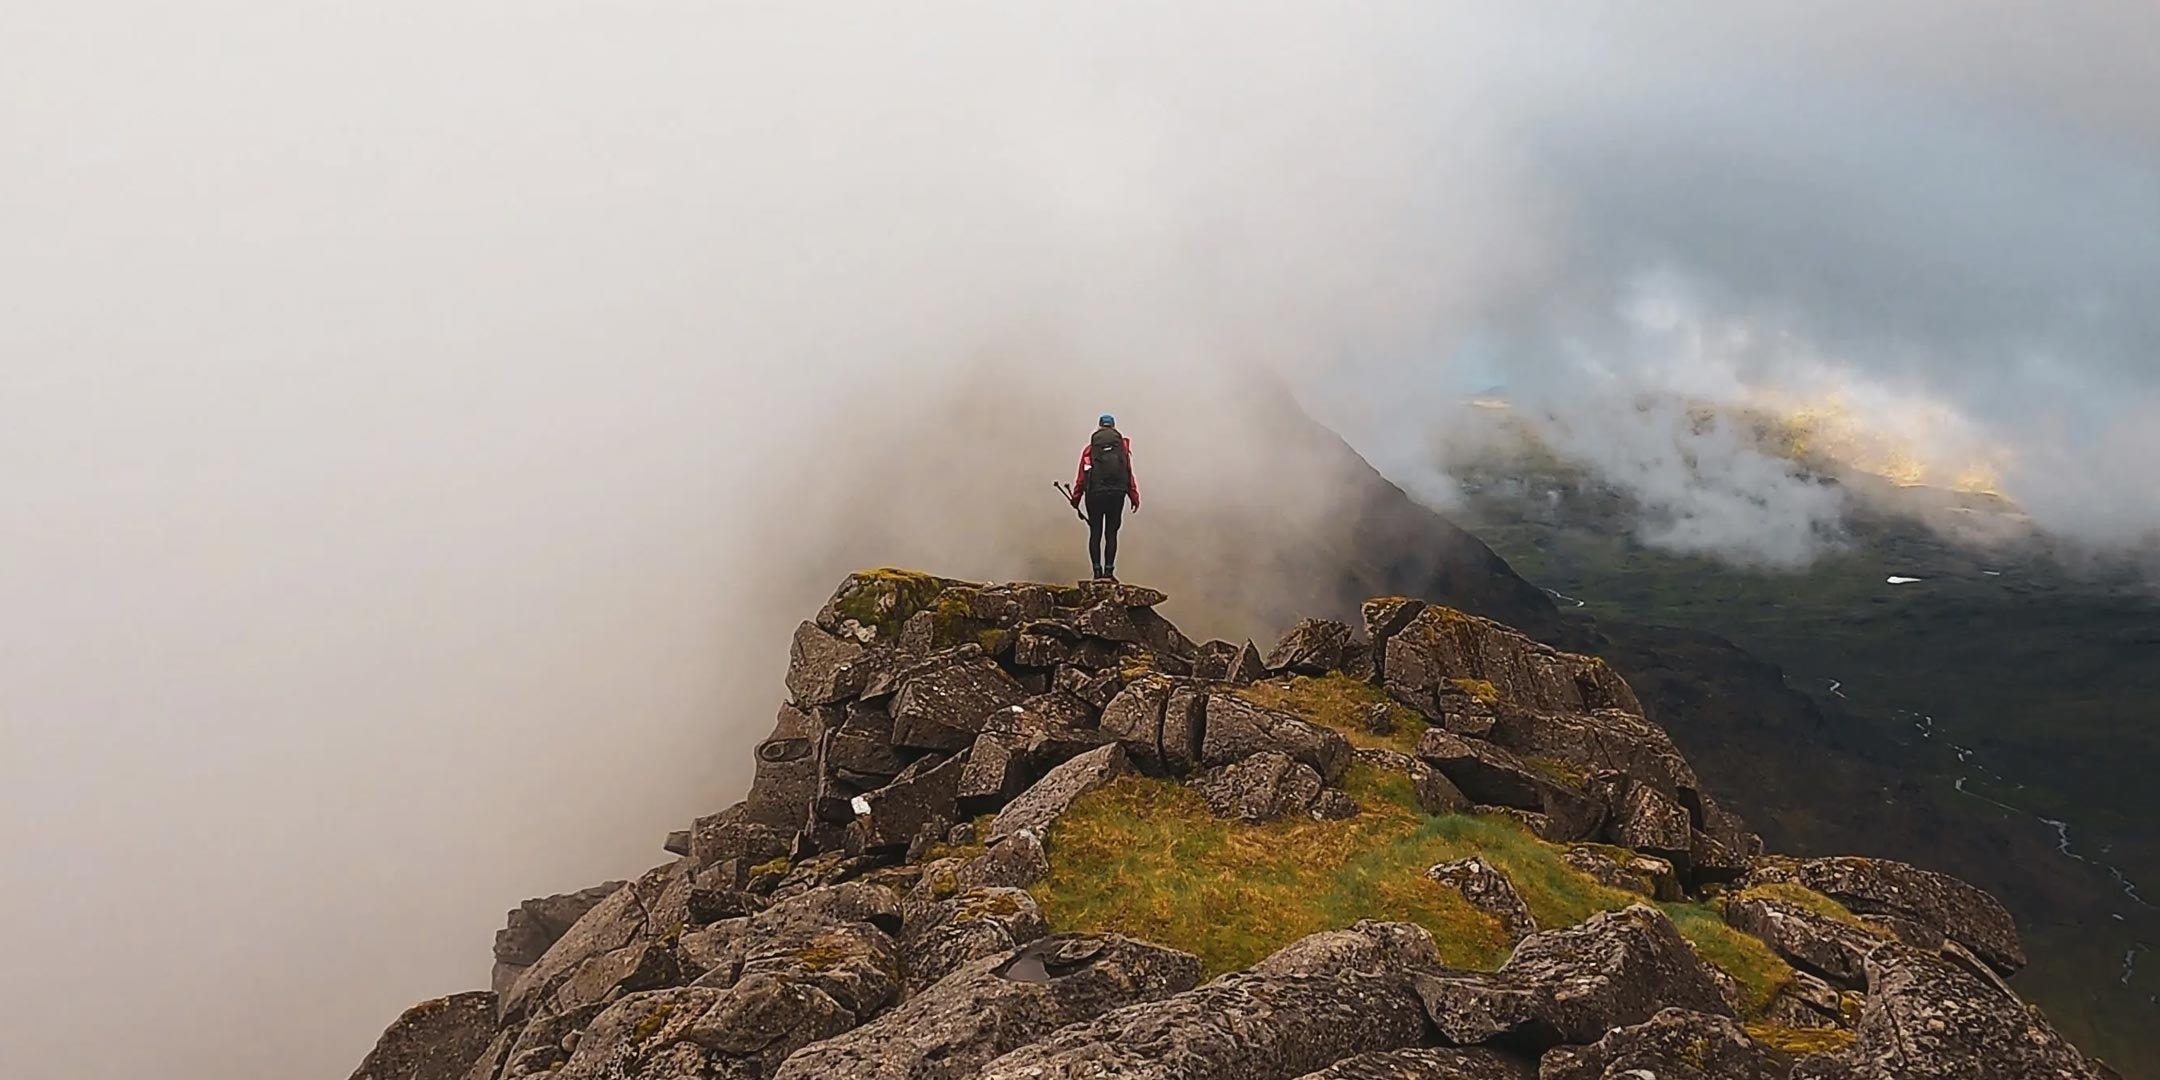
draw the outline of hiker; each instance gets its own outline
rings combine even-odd
[[[1119,530],[1125,501],[1129,499],[1133,510],[1138,513],[1141,503],[1136,477],[1132,467],[1130,442],[1116,429],[1114,415],[1104,413],[1082,454],[1070,497],[1075,509],[1085,500],[1089,534],[1089,551],[1095,579],[1114,579]]]

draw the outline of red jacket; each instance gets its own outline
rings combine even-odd
[[[1076,507],[1088,490],[1087,482],[1092,465],[1092,446],[1088,446],[1081,454],[1075,479],[1072,486],[1073,503]],[[1130,438],[1123,439],[1127,466],[1128,480],[1126,494],[1135,510],[1139,509],[1141,500],[1136,471],[1132,466],[1132,455]]]

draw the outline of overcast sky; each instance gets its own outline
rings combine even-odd
[[[0,3],[0,877],[0,915],[16,937],[0,998],[0,1075],[339,1076],[405,1004],[486,983],[488,938],[509,905],[649,866],[664,832],[739,795],[747,746],[770,724],[787,627],[830,587],[831,553],[927,555],[957,574],[1008,572],[1008,534],[1058,510],[1031,477],[1059,477],[1098,410],[1125,416],[1141,466],[1171,494],[1325,508],[1325,495],[1254,475],[1224,373],[1278,372],[1408,486],[1433,491],[1433,428],[1464,395],[1497,385],[1678,519],[1673,542],[1790,561],[1778,540],[1837,517],[1736,440],[1690,443],[1669,408],[1617,409],[1640,394],[1785,408],[1830,401],[1950,471],[1978,458],[2047,526],[2103,545],[2146,545],[2160,519],[2160,8],[2140,0],[1605,4],[783,5],[699,2]]]

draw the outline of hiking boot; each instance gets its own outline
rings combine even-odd
[[[1110,567],[1106,566],[1098,573],[1097,577],[1102,580],[1116,582],[1114,567]]]

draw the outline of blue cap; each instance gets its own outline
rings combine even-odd
[[[1110,427],[1115,425],[1115,417],[1111,414],[1105,413],[1100,416],[1099,421],[1100,426]]]

